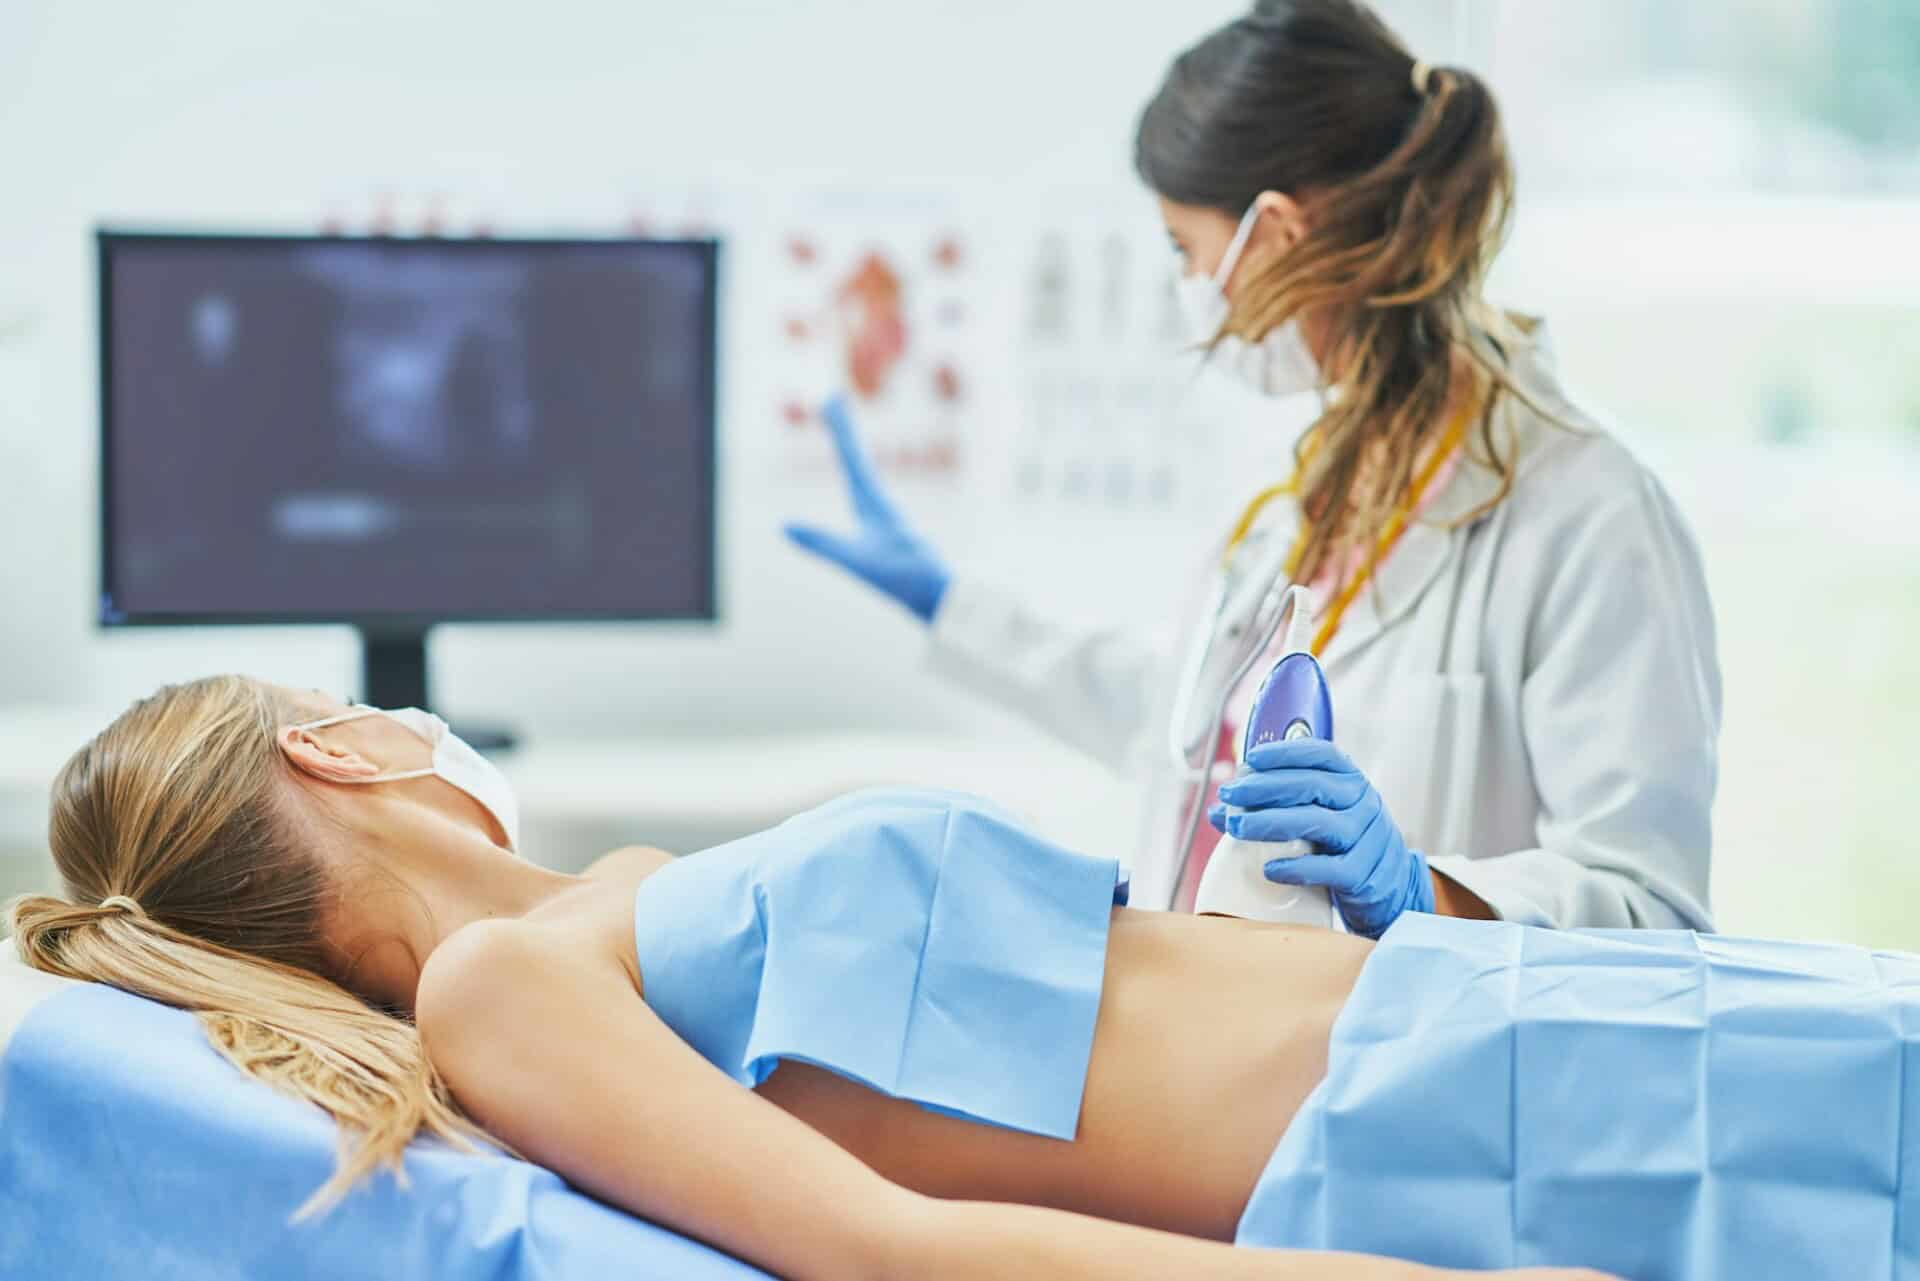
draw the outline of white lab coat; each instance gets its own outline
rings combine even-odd
[[[1374,783],[1410,845],[1508,920],[1535,925],[1709,928],[1708,870],[1721,698],[1713,619],[1696,543],[1663,487],[1628,451],[1564,398],[1539,345],[1516,354],[1515,377],[1557,424],[1509,394],[1494,417],[1498,439],[1520,457],[1513,492],[1479,519],[1446,527],[1497,491],[1495,474],[1468,459],[1353,603],[1322,661],[1332,693],[1337,741]],[[957,575],[930,628],[930,661],[939,672],[1025,715],[1060,738],[1146,782],[1141,848],[1135,853],[1135,903],[1157,907],[1170,900],[1179,815],[1188,786],[1173,771],[1166,743],[1175,665],[1168,651],[1124,631],[1061,624],[990,584]],[[1260,539],[1291,539],[1298,511],[1276,502],[1242,553],[1258,557]]]

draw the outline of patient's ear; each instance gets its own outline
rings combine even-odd
[[[311,730],[297,726],[284,726],[278,732],[277,745],[293,766],[301,772],[323,781],[347,783],[363,781],[382,773],[381,767],[344,745],[325,741]]]

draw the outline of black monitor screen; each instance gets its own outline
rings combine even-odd
[[[103,622],[537,618],[705,618],[713,616],[715,246],[697,241],[432,241],[101,234]]]

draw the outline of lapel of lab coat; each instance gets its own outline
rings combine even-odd
[[[1392,551],[1355,598],[1321,659],[1323,663],[1343,663],[1409,614],[1463,545],[1470,523],[1460,519],[1494,496],[1500,484],[1496,471],[1476,461],[1470,446],[1445,488],[1423,512],[1410,523]]]

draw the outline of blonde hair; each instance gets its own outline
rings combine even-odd
[[[404,1181],[403,1151],[422,1130],[467,1149],[487,1136],[456,1107],[409,1020],[378,1010],[333,981],[319,926],[333,894],[315,845],[323,829],[299,809],[290,766],[276,745],[277,729],[297,716],[269,687],[245,678],[224,675],[164,688],[129,709],[65,763],[53,786],[49,840],[68,898],[26,895],[8,905],[12,932],[24,962],[48,973],[107,984],[197,1014],[215,1048],[244,1073],[330,1113],[341,1129],[335,1173],[296,1214],[296,1219],[331,1205],[359,1179],[384,1165]]]
[[[1308,582],[1345,546],[1375,547],[1411,485],[1423,449],[1446,430],[1446,410],[1461,401],[1480,409],[1472,455],[1500,477],[1497,492],[1464,520],[1502,501],[1511,488],[1516,460],[1495,436],[1493,406],[1502,391],[1534,403],[1512,380],[1502,348],[1526,339],[1481,298],[1482,282],[1508,226],[1514,180],[1497,106],[1488,86],[1466,69],[1419,64],[1372,10],[1352,0],[1259,0],[1253,12],[1215,32],[1178,58],[1140,120],[1135,165],[1151,187],[1174,201],[1216,208],[1237,220],[1263,190],[1291,193],[1310,210],[1305,233],[1290,249],[1263,262],[1252,256],[1221,331],[1255,341],[1306,311],[1325,318],[1333,345],[1325,361],[1332,382],[1325,409],[1296,450],[1302,509],[1311,526],[1295,578]],[[1468,357],[1465,388],[1453,354]]]

